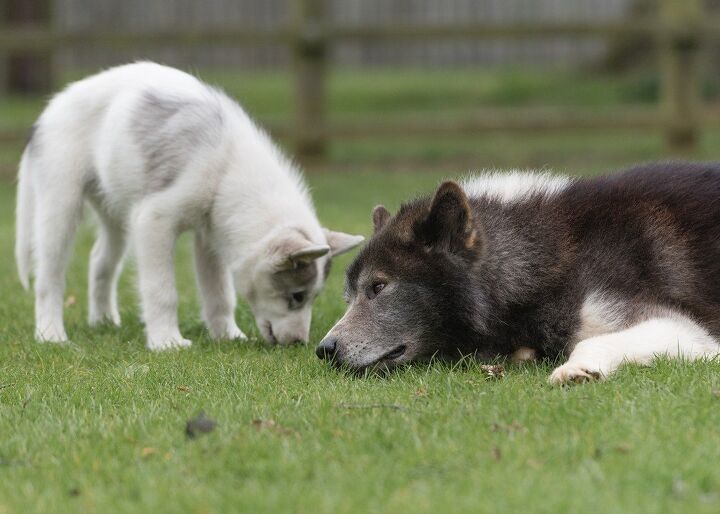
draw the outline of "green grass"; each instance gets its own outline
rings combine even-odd
[[[156,355],[146,351],[136,303],[132,268],[122,276],[120,291],[123,328],[86,328],[86,262],[93,235],[88,226],[82,227],[68,279],[66,322],[73,345],[61,347],[32,341],[32,296],[20,290],[12,260],[14,198],[11,184],[0,185],[0,476],[0,513],[11,512],[626,512],[719,512],[720,498],[720,364],[663,361],[651,368],[626,368],[605,383],[562,389],[546,386],[550,364],[509,366],[504,380],[487,380],[475,364],[416,366],[383,378],[354,379],[328,368],[315,357],[311,347],[269,348],[260,343],[247,308],[237,310],[241,327],[252,337],[248,343],[210,342],[199,319],[187,239],[180,245],[178,263],[182,331],[195,341],[191,350]],[[381,201],[392,207],[418,191],[430,191],[442,174],[367,174],[314,174],[309,178],[322,221],[335,228],[368,233],[371,207]],[[341,299],[342,275],[350,256],[339,259],[315,308],[311,340],[317,342],[345,309]],[[215,431],[192,441],[184,437],[185,422],[202,410],[219,423]]]

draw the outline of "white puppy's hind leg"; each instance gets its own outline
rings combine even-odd
[[[98,237],[93,247],[90,258],[89,279],[89,324],[93,326],[105,321],[120,326],[120,318],[117,303],[117,285],[126,244],[125,232],[122,227],[102,214],[98,213],[99,222]]]
[[[174,252],[178,231],[177,222],[173,215],[163,208],[162,198],[155,196],[139,205],[133,217],[132,232],[136,254],[140,293],[147,334],[147,345],[149,349],[157,351],[190,346],[191,342],[181,336],[178,325],[177,312],[177,293],[175,284],[174,261]]]
[[[195,235],[195,266],[198,285],[203,307],[202,312],[207,328],[214,339],[248,339],[238,327],[235,320],[236,293],[233,284],[231,272],[209,245],[203,234],[198,231]]]
[[[70,258],[75,233],[82,211],[82,190],[70,181],[62,182],[62,190],[50,190],[47,184],[37,188],[35,230],[36,277],[35,284],[35,314],[36,322],[35,335],[37,340],[49,342],[62,342],[67,340],[63,319],[63,302],[66,269]]]
[[[677,317],[655,318],[643,322],[624,330],[589,338],[579,342],[572,352],[567,362],[554,370],[549,379],[550,383],[559,384],[570,382],[581,382],[595,378],[602,379],[614,372],[624,362],[646,365],[658,356],[680,357],[691,360],[720,355],[720,344],[705,330],[696,323],[680,314]]]

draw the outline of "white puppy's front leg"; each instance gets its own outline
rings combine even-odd
[[[572,352],[567,362],[554,370],[549,379],[550,383],[559,384],[570,382],[582,382],[593,379],[603,379],[612,373],[624,362],[647,365],[657,356],[681,357],[691,360],[718,355],[720,351],[720,344],[704,329],[688,318],[680,315],[676,317],[650,319],[625,330],[586,339],[578,343]]]
[[[181,336],[178,325],[177,314],[177,295],[174,270],[174,250],[178,232],[177,223],[173,216],[165,211],[158,202],[146,201],[138,209],[133,221],[133,233],[137,262],[142,307],[147,333],[147,345],[149,349],[157,351],[190,346],[191,342]]]
[[[204,236],[199,230],[195,236],[195,266],[198,284],[203,306],[203,317],[212,337],[216,339],[248,339],[238,327],[235,320],[236,295],[230,270],[213,250]]]

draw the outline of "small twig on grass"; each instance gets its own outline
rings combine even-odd
[[[27,406],[31,400],[32,399],[32,395],[29,393],[28,393],[25,398],[22,404],[21,411],[21,416],[23,416],[25,412]]]
[[[342,403],[337,405],[337,408],[350,409],[384,409],[401,410],[405,410],[407,407],[397,404],[386,404],[382,403],[368,404],[352,404]]]

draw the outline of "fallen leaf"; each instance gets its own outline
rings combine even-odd
[[[69,295],[66,299],[64,305],[67,308],[72,306],[76,304],[77,302],[77,300],[75,296],[73,295]]]
[[[188,393],[191,392],[191,388],[187,386],[181,385],[179,385],[175,388],[179,391]]]
[[[428,390],[424,387],[419,387],[414,393],[414,397],[417,398],[425,398],[429,396],[429,394]]]
[[[155,454],[156,454],[157,450],[154,448],[150,447],[146,447],[141,450],[141,455],[143,458],[147,458]]]
[[[505,375],[505,371],[504,366],[497,364],[495,365],[481,365],[480,367],[487,377],[497,379],[503,378]]]
[[[620,453],[624,453],[622,454],[629,453],[632,449],[632,448],[629,444],[625,443],[622,443],[615,446],[615,450]]]
[[[493,447],[491,450],[491,455],[494,460],[499,461],[500,461],[502,457],[502,453],[499,447]]]
[[[525,427],[518,422],[514,421],[508,425],[503,424],[495,422],[491,424],[491,431],[496,432],[501,432],[499,431],[510,433],[524,431]]]
[[[259,431],[264,430],[268,430],[280,435],[286,435],[284,436],[294,435],[295,433],[292,429],[285,427],[281,426],[271,419],[256,419],[252,421],[253,426]]]
[[[194,438],[199,435],[211,432],[216,428],[216,422],[206,416],[204,412],[202,412],[195,418],[187,421],[185,432],[188,438]]]

